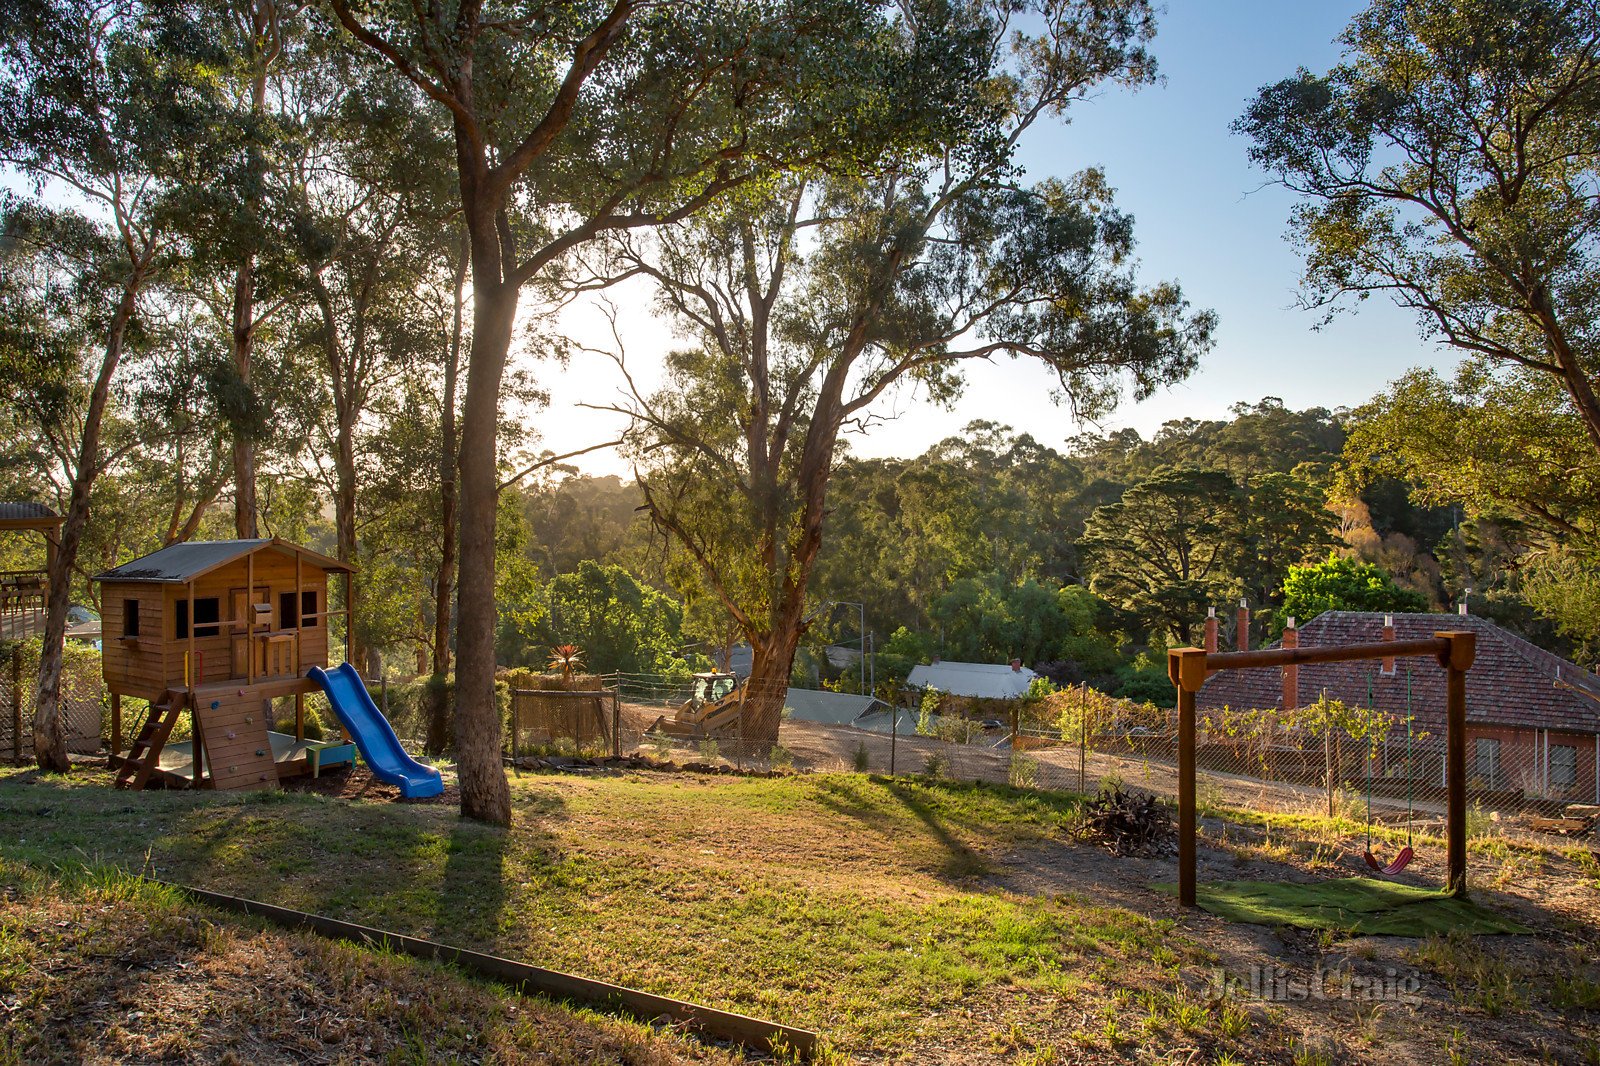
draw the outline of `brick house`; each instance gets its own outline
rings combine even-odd
[[[1329,611],[1286,633],[1284,642],[1309,647],[1427,638],[1440,631],[1467,630],[1477,633],[1477,659],[1467,676],[1468,776],[1470,789],[1497,798],[1600,803],[1600,677],[1529,642],[1485,618],[1459,614],[1395,614]],[[1210,677],[1197,697],[1199,713],[1306,706],[1323,694],[1352,706],[1373,707],[1391,715],[1391,740],[1380,756],[1378,776],[1390,782],[1403,777],[1408,671],[1414,732],[1424,737],[1412,770],[1419,784],[1442,785],[1446,673],[1429,660],[1412,658],[1395,661],[1335,663],[1223,672]]]

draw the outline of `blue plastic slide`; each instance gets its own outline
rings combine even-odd
[[[330,672],[314,666],[308,674],[324,691],[335,714],[356,745],[375,777],[386,783],[398,786],[404,798],[424,798],[439,795],[443,790],[442,776],[438,770],[417,762],[404,751],[392,728],[376,706],[355,668],[347,662]]]

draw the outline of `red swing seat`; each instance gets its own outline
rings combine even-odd
[[[1364,853],[1365,860],[1369,867],[1376,872],[1390,876],[1401,873],[1414,857],[1414,852],[1412,846],[1406,845],[1389,864],[1384,864],[1369,850]]]

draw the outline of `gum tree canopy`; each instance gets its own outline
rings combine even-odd
[[[683,219],[729,195],[799,166],[827,165],[858,172],[888,147],[917,144],[937,125],[961,118],[957,105],[971,90],[972,41],[947,3],[922,0],[894,7],[851,0],[586,0],[558,5],[531,0],[324,0],[325,8],[353,39],[383,57],[417,92],[418,105],[445,109],[453,129],[458,192],[469,243],[473,307],[460,442],[460,573],[456,727],[463,815],[501,823],[510,822],[509,792],[500,760],[501,731],[494,696],[494,544],[499,478],[495,419],[521,293],[553,279],[567,254],[600,234],[641,229]]]
[[[1099,171],[1025,184],[1014,161],[1015,146],[1033,123],[1108,85],[1138,86],[1154,78],[1146,44],[1154,32],[1153,12],[1143,0],[973,3],[964,20],[982,35],[988,62],[970,122],[933,151],[902,157],[867,173],[808,170],[732,206],[642,239],[616,241],[610,271],[650,278],[689,345],[669,357],[667,389],[635,393],[622,409],[633,418],[631,451],[651,519],[692,562],[754,649],[743,736],[762,755],[775,743],[794,653],[818,605],[807,602],[843,431],[867,425],[879,400],[913,384],[942,404],[960,395],[963,363],[1000,357],[1037,359],[1056,376],[1061,397],[1082,412],[1105,412],[1128,390],[1140,396],[1188,374],[1210,342],[1212,316],[1191,311],[1174,284],[1141,285],[1132,266],[1132,219],[1114,207],[1112,191]]]
[[[1419,314],[1426,333],[1481,359],[1490,367],[1551,377],[1569,394],[1592,447],[1600,452],[1600,403],[1594,384],[1600,369],[1600,274],[1596,261],[1600,198],[1596,193],[1600,147],[1600,7],[1570,0],[1376,0],[1346,31],[1347,60],[1323,76],[1306,71],[1263,89],[1234,128],[1253,139],[1252,158],[1302,198],[1291,224],[1306,259],[1305,301],[1331,311],[1343,297],[1385,294]]]

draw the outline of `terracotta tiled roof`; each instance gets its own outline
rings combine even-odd
[[[1531,643],[1482,617],[1452,614],[1396,614],[1394,620],[1397,640],[1428,638],[1436,632],[1470,630],[1478,634],[1476,661],[1467,675],[1468,721],[1485,725],[1561,730],[1577,733],[1600,733],[1600,677]],[[1395,676],[1382,677],[1378,661],[1303,665],[1299,667],[1300,703],[1311,703],[1323,691],[1344,703],[1368,706],[1368,684],[1371,679],[1371,706],[1403,717],[1406,711],[1408,665],[1412,688],[1411,705],[1419,728],[1442,730],[1445,699],[1445,671],[1432,659],[1417,657],[1398,660]],[[1282,703],[1281,669],[1267,668],[1213,674],[1197,696],[1199,708],[1274,708]],[[1299,627],[1300,647],[1376,642],[1382,640],[1382,613],[1329,611]]]

